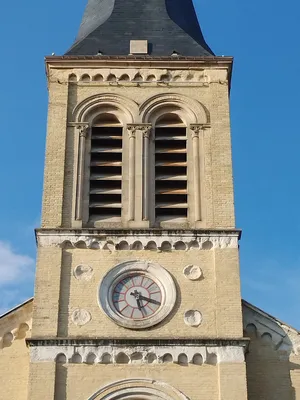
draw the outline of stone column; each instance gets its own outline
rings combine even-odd
[[[143,221],[148,221],[149,219],[149,164],[149,159],[150,157],[149,152],[150,148],[149,144],[151,133],[151,125],[147,125],[149,126],[143,126],[143,131],[142,129],[143,135],[143,187],[142,204],[143,202],[142,210],[143,208],[142,217]]]
[[[129,125],[127,126],[129,138],[129,164],[128,162],[129,170],[128,174],[129,176],[129,184],[128,207],[128,220],[132,222],[135,218],[135,160],[136,162],[135,157],[136,150],[135,152],[136,144],[136,133],[137,129],[135,125]]]
[[[82,209],[83,197],[84,177],[85,155],[86,141],[87,135],[88,137],[89,125],[86,123],[77,125],[77,129],[79,130],[79,134],[78,157],[77,178],[76,199],[75,218],[77,221],[82,219]]]
[[[195,221],[201,221],[201,203],[200,168],[199,140],[200,132],[203,130],[202,125],[191,125],[190,128],[191,128],[192,142],[193,154],[194,189],[193,191],[194,193],[195,217]]]
[[[139,224],[143,221],[149,221],[149,158],[150,144],[151,124],[129,124],[127,127],[129,137],[128,148],[128,177],[129,181],[128,188],[128,220]]]

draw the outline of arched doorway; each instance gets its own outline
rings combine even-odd
[[[158,381],[154,381],[150,379],[140,379],[126,379],[112,383],[103,387],[91,396],[88,400],[159,400],[188,400],[188,398],[181,392],[167,383]]]

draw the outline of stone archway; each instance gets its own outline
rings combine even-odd
[[[141,379],[137,378],[135,379],[127,379],[115,382],[112,383],[103,387],[87,399],[90,400],[158,400],[189,400],[186,396],[178,390],[165,382],[155,381],[148,379]]]

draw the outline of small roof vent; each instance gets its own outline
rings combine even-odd
[[[131,40],[130,43],[130,54],[148,54],[148,41],[146,40]]]

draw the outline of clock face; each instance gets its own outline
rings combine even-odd
[[[121,316],[135,320],[139,320],[150,317],[158,311],[162,302],[162,293],[160,288],[156,282],[149,277],[143,274],[134,274],[127,276],[118,281],[113,290],[112,295],[113,304],[116,310]]]
[[[112,268],[103,278],[99,287],[99,303],[105,314],[120,326],[131,329],[144,329],[156,325],[165,319],[171,313],[176,301],[176,287],[172,278],[168,271],[158,264],[149,261],[137,260],[132,261],[126,261]]]

